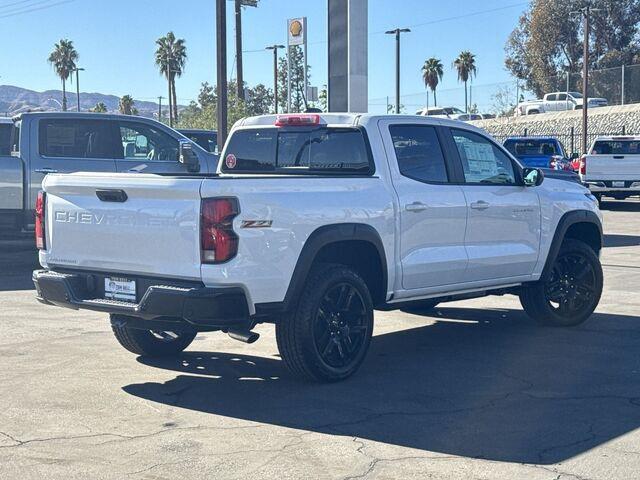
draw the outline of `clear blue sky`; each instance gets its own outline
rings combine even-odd
[[[87,69],[81,75],[81,90],[121,95],[129,94],[138,99],[153,100],[159,95],[166,95],[166,85],[153,64],[154,40],[170,30],[186,40],[189,58],[184,75],[178,82],[177,89],[180,104],[196,98],[201,81],[215,82],[215,0],[7,0],[0,0],[0,33],[13,47],[0,49],[0,84],[10,84],[40,91],[60,88],[59,81],[46,61],[54,43],[61,38],[72,39],[80,55],[79,65]],[[443,60],[445,71],[439,103],[464,104],[461,90],[447,94],[447,90],[460,88],[450,64],[460,51],[468,49],[477,55],[478,74],[474,96],[480,104],[488,104],[490,88],[481,86],[512,80],[504,68],[504,44],[527,2],[513,0],[369,0],[369,95],[371,103],[394,94],[394,39],[382,33],[386,29],[409,26],[414,31],[402,37],[402,94],[424,93],[420,68],[426,57],[437,56]],[[286,18],[308,16],[309,62],[312,67],[312,85],[320,86],[327,82],[326,0],[260,0],[259,8],[245,8],[243,27],[245,78],[249,85],[260,83],[272,86],[272,56],[263,49],[267,44],[286,42]],[[233,4],[227,1],[228,15],[229,76],[235,75],[234,62]],[[408,104],[425,101],[420,95],[407,99]]]

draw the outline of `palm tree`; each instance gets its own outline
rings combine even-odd
[[[437,102],[436,89],[439,82],[443,76],[443,65],[441,61],[434,57],[432,57],[426,60],[422,68],[422,76],[425,84],[425,88],[430,88],[434,96],[434,105],[437,106]]]
[[[133,115],[135,110],[134,103],[134,99],[129,95],[124,95],[119,102],[119,113],[127,115]]]
[[[62,102],[62,110],[67,111],[66,86],[66,82],[76,67],[76,62],[79,57],[78,53],[75,49],[71,40],[66,39],[62,39],[54,45],[54,49],[48,58],[48,62],[52,65],[56,73],[60,78],[62,82],[62,91],[63,95]]]
[[[457,70],[458,80],[464,82],[465,94],[465,112],[468,112],[468,96],[467,83],[469,79],[475,76],[477,71],[475,63],[475,55],[468,51],[462,51],[453,63],[453,67]]]
[[[107,112],[107,108],[105,104],[102,102],[98,102],[93,109],[91,109],[92,112],[97,113],[105,113]]]
[[[185,40],[176,38],[174,33],[170,31],[167,35],[156,40],[155,64],[159,67],[160,74],[165,76],[168,82],[168,95],[169,101],[170,123],[177,119],[178,114],[175,82],[175,78],[182,75],[187,58]]]

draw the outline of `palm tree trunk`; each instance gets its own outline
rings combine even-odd
[[[172,97],[171,93],[172,91],[170,78],[169,77],[167,78],[168,84],[168,99],[169,119],[169,125],[172,126],[173,124],[173,120],[172,101]]]
[[[465,113],[468,113],[468,103],[467,86],[467,81],[464,82],[465,96]]]
[[[434,87],[433,91],[434,99],[434,106],[437,107],[437,101],[436,90]]]
[[[178,116],[177,99],[176,92],[175,79],[175,75],[173,75],[172,78],[172,91],[173,99],[174,119],[177,123],[178,121]]]
[[[62,82],[62,92],[63,96],[62,101],[62,110],[65,111],[67,110],[67,106],[66,91],[65,79],[63,77]]]

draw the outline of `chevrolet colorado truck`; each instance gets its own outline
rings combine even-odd
[[[67,112],[35,112],[22,114],[10,119],[0,119],[0,238],[19,235],[28,232],[32,235],[36,198],[45,175],[52,173],[67,173],[81,171],[117,173],[131,171],[150,173],[166,173],[185,174],[194,173],[196,163],[192,162],[191,167],[180,162],[180,150],[187,138],[159,122],[147,118],[123,115]],[[187,148],[193,145],[192,154],[198,156],[197,172],[216,172],[218,157],[189,142]]]
[[[599,255],[602,245],[601,217],[595,199],[583,185],[547,178],[539,169],[522,167],[503,147],[474,126],[455,121],[425,117],[333,113],[251,117],[238,122],[230,132],[216,174],[186,177],[181,175],[80,173],[47,176],[38,199],[35,230],[42,269],[33,273],[38,299],[45,304],[110,313],[113,332],[122,346],[135,354],[148,356],[179,355],[201,331],[221,331],[250,344],[258,338],[253,326],[266,322],[275,324],[277,344],[283,361],[294,374],[318,381],[336,381],[352,375],[363,362],[372,337],[374,309],[433,308],[437,303],[493,294],[517,294],[526,312],[537,321],[556,326],[573,326],[586,320],[598,305],[603,281]]]

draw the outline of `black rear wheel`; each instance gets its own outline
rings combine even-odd
[[[335,381],[344,379],[351,375],[358,369],[365,357],[370,343],[373,327],[373,305],[367,286],[360,276],[350,268],[339,265],[324,265],[313,270],[306,283],[298,305],[294,312],[282,318],[276,325],[276,335],[279,351],[287,367],[297,376],[318,381]]]
[[[196,332],[179,332],[155,330],[145,330],[128,327],[126,324],[126,319],[118,315],[111,315],[111,324],[114,335],[120,344],[127,350],[138,355],[150,357],[157,357],[178,355],[180,353],[190,345],[196,336]]]
[[[589,318],[598,304],[601,296],[603,285],[603,277],[602,268],[597,255],[589,246],[579,240],[567,239],[563,244],[549,274],[546,279],[524,289],[519,297],[527,314],[539,322],[554,326],[572,326],[580,324]]]

